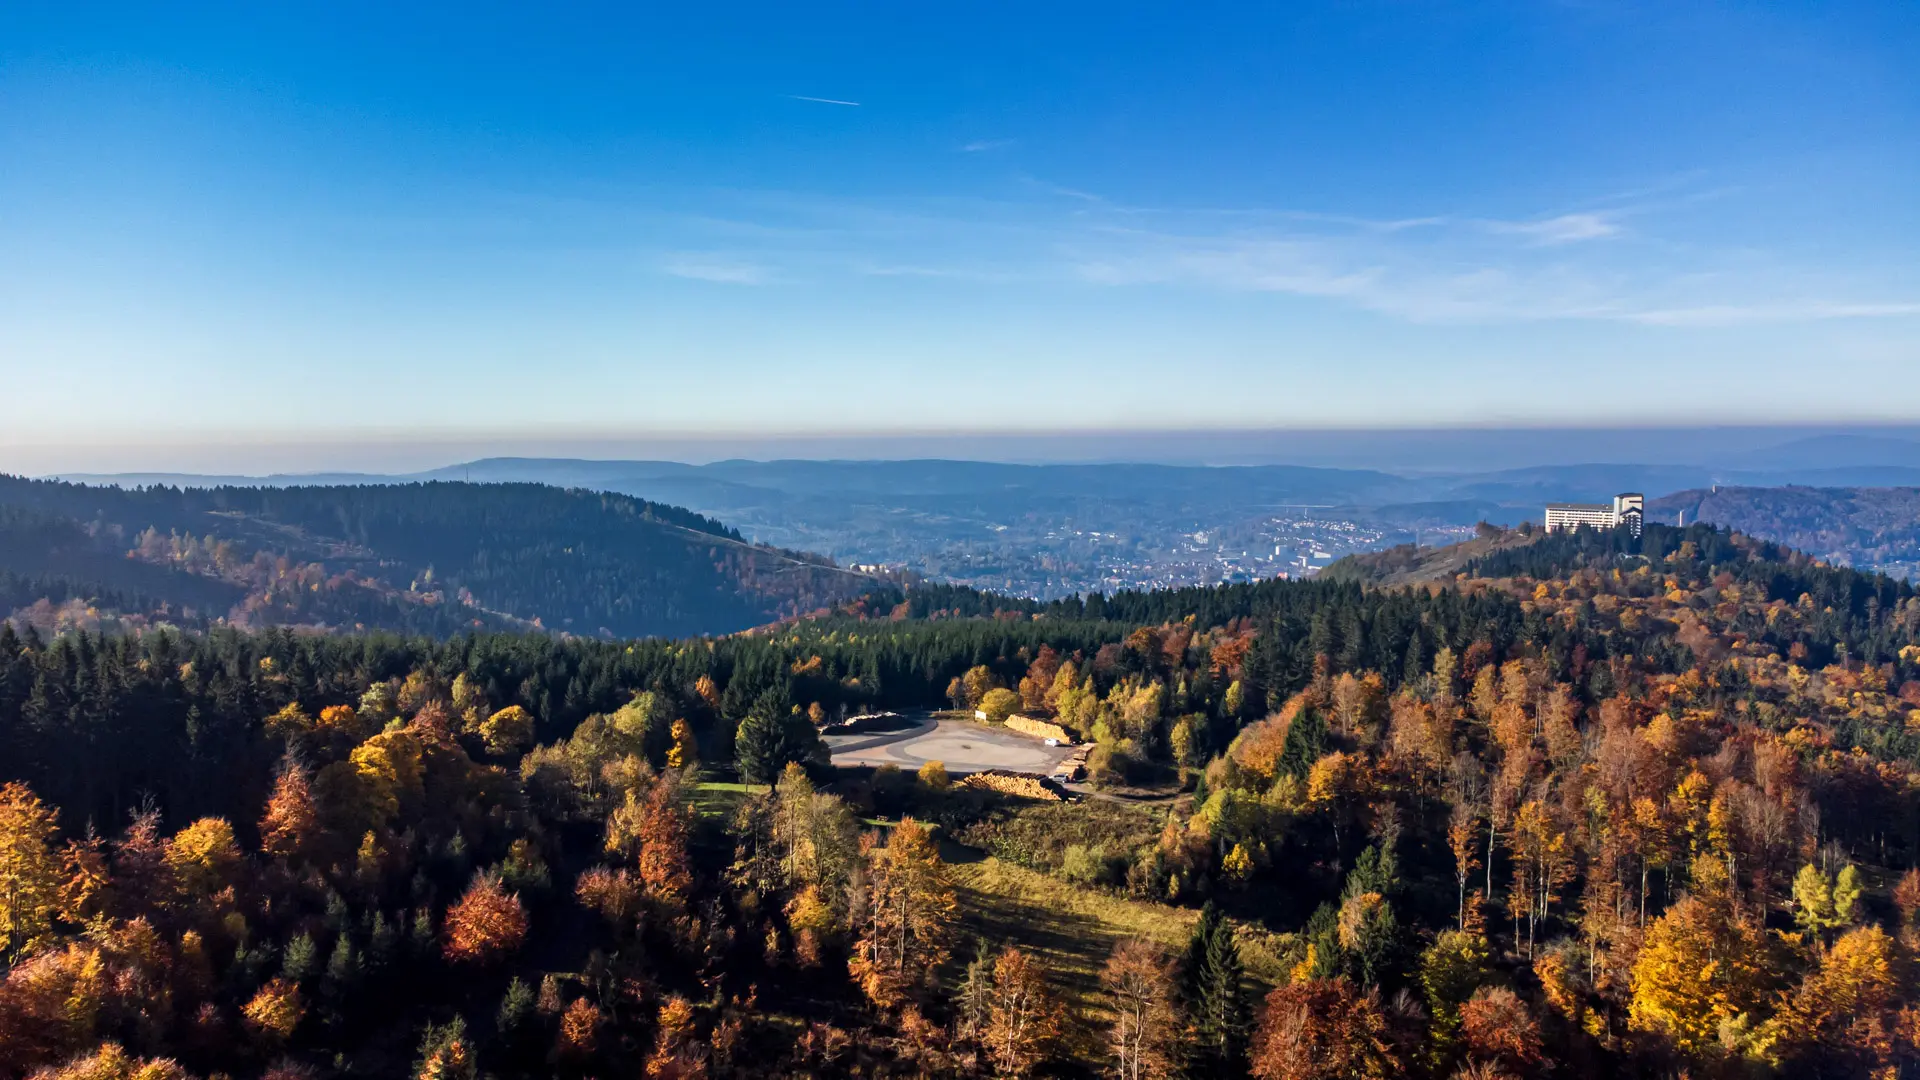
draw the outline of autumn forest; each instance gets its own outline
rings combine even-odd
[[[0,626],[0,1080],[861,1076],[1388,1078],[1920,1076],[1920,598],[1911,587],[1707,526],[1507,535],[1456,571],[1390,587],[1369,583],[1366,559],[1329,578],[1035,603],[950,587],[879,583],[763,629],[723,637],[618,639],[481,624],[419,634],[144,624],[95,629]],[[1043,718],[1091,745],[1084,796],[1023,799],[945,770],[835,769],[820,728],[849,714],[936,709]]]

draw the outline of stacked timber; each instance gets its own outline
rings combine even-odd
[[[1006,795],[1043,801],[1064,801],[1064,797],[1060,790],[1046,779],[1035,775],[996,770],[990,770],[969,775],[959,781],[960,786],[997,792]]]

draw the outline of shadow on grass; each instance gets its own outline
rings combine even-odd
[[[1013,945],[1041,964],[1053,989],[1083,1021],[1067,1026],[1066,1037],[1073,1057],[1099,1054],[1099,1040],[1106,1024],[1100,973],[1119,938],[1107,924],[1084,915],[1053,910],[1041,904],[962,886],[957,893],[963,913],[962,928],[975,940],[962,940],[942,977],[943,985],[960,986],[966,966],[975,957],[976,940],[992,954]]]
[[[982,862],[988,857],[988,853],[978,848],[963,844],[948,838],[943,834],[939,840],[939,853],[942,861],[951,865],[968,865]]]

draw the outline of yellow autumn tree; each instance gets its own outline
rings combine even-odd
[[[707,1066],[709,1050],[698,1037],[694,1006],[685,998],[674,994],[663,1004],[657,1018],[654,1050],[646,1062],[645,1071],[650,1080],[703,1080],[708,1074]]]
[[[943,762],[938,760],[928,760],[920,768],[917,774],[920,785],[928,791],[938,793],[947,791],[951,785],[951,778]]]
[[[57,1068],[46,1069],[35,1074],[35,1080],[192,1080],[192,1076],[174,1060],[166,1058],[138,1058],[130,1055],[117,1043],[105,1043],[89,1054],[71,1060]]]
[[[667,767],[674,769],[683,769],[692,767],[698,763],[698,748],[691,726],[685,718],[677,718],[672,723],[670,729],[671,744],[667,756]]]
[[[826,900],[818,886],[808,884],[796,894],[786,907],[789,929],[793,932],[795,956],[803,966],[813,966],[819,962],[825,941],[838,929],[838,922],[832,907]]]
[[[1777,1013],[1760,1028],[1753,1042],[1753,1053],[1776,1067],[1789,1066],[1823,1050],[1871,1050],[1879,1040],[1851,1038],[1857,1031],[1896,1028],[1883,1014],[1898,1000],[1900,962],[1894,940],[1876,925],[1848,931],[1820,955],[1818,963]]]
[[[462,730],[472,730],[478,726],[489,707],[487,696],[480,682],[467,673],[463,672],[455,677],[451,689],[451,698],[453,710],[458,716]]]
[[[319,715],[316,730],[328,736],[337,736],[357,741],[372,733],[368,720],[352,707],[344,705],[333,705],[322,709]]]
[[[241,1010],[247,1026],[261,1041],[276,1045],[289,1039],[305,1015],[305,1005],[297,985],[284,978],[274,978],[262,987]]]
[[[223,818],[206,816],[181,829],[166,845],[166,862],[187,895],[199,897],[210,896],[231,884],[241,865],[242,857],[232,826]]]
[[[52,845],[57,815],[24,784],[15,782],[0,788],[0,955],[10,962],[29,950],[51,931],[52,918],[60,899],[60,864]]]
[[[404,809],[416,806],[424,790],[425,747],[417,733],[403,728],[380,732],[352,750],[348,760],[334,762],[318,770],[312,781],[314,797],[330,830],[351,837],[386,828]]]
[[[1765,997],[1763,938],[1752,924],[1724,906],[1696,896],[1685,896],[1648,927],[1643,947],[1631,971],[1630,1024],[1637,1030],[1665,1034],[1683,1052],[1694,1053],[1717,1040],[1720,1025],[1756,1008]]]
[[[488,752],[498,755],[509,754],[525,748],[532,742],[534,733],[533,717],[523,706],[512,705],[492,713],[480,726],[480,733]]]
[[[351,752],[349,760],[362,777],[369,782],[378,802],[383,806],[392,805],[394,813],[413,804],[423,794],[425,745],[414,731],[403,729],[383,732],[372,737]]]

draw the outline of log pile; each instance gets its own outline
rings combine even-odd
[[[1064,797],[1060,790],[1044,778],[1035,775],[996,770],[990,770],[969,775],[959,781],[960,786],[991,791],[1012,796],[1043,801],[1064,801]]]
[[[1015,714],[1006,719],[1005,726],[1013,730],[1039,738],[1056,740],[1062,745],[1072,745],[1075,741],[1072,735],[1059,724]]]

